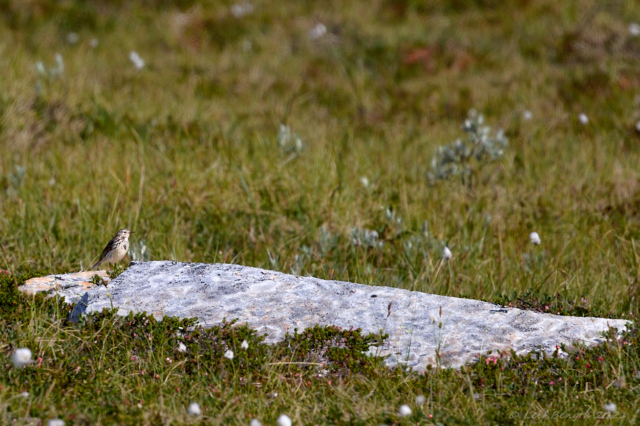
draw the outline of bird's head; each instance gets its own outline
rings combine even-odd
[[[116,237],[128,239],[132,231],[131,231],[127,229],[122,229],[117,232]]]

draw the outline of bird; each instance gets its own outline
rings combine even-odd
[[[99,265],[103,264],[116,263],[123,259],[127,253],[129,248],[129,237],[132,231],[125,229],[121,229],[116,234],[109,242],[101,254],[99,260],[92,268],[94,271]]]

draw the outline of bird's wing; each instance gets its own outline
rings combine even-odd
[[[98,262],[91,268],[93,269],[100,265],[107,255],[109,253],[111,244],[108,244],[103,251],[100,256]]]

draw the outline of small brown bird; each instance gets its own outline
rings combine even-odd
[[[128,239],[132,231],[126,229],[122,229],[117,232],[114,238],[110,240],[100,256],[99,261],[90,269],[95,270],[99,265],[103,264],[116,263],[123,259],[127,253],[129,248],[129,241]]]

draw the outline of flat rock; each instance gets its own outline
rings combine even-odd
[[[283,340],[286,334],[317,325],[333,325],[347,329],[360,328],[365,333],[384,333],[389,335],[383,346],[373,350],[376,354],[386,356],[386,365],[404,364],[419,371],[436,364],[438,350],[440,365],[457,367],[476,360],[488,352],[508,354],[512,350],[521,355],[538,349],[550,354],[556,350],[556,345],[580,343],[588,347],[603,342],[602,333],[612,327],[620,331],[626,326],[626,320],[561,316],[505,307],[475,300],[441,296],[393,288],[324,280],[229,264],[202,264],[156,261],[152,262],[132,262],[131,266],[106,286],[95,286],[79,279],[77,274],[55,276],[55,282],[65,284],[46,288],[52,294],[60,294],[69,303],[78,303],[71,317],[113,307],[119,307],[119,314],[146,312],[160,318],[167,316],[198,319],[201,325],[208,327],[220,324],[223,319],[237,319],[266,336],[266,342],[273,343]],[[35,287],[29,280],[21,290],[33,292]],[[96,272],[84,272],[89,278]]]
[[[104,284],[112,281],[106,270],[98,271],[87,271],[69,274],[51,275],[43,277],[32,278],[25,282],[25,284],[19,287],[19,290],[30,295],[34,295],[39,292],[57,292],[65,297],[68,303],[75,303],[90,289],[94,288],[96,285],[91,283],[92,278],[97,274],[102,280]]]

